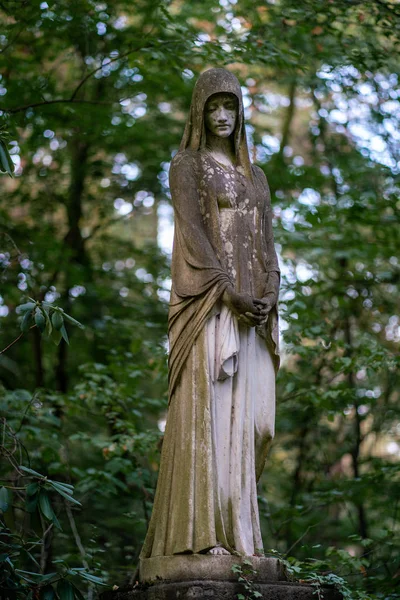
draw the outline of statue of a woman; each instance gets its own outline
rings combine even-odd
[[[200,553],[253,555],[262,549],[256,488],[274,432],[275,404],[275,374],[278,367],[278,319],[276,306],[279,286],[279,269],[273,241],[270,196],[266,178],[262,170],[250,163],[245,133],[241,87],[235,76],[223,69],[210,69],[201,75],[194,90],[190,113],[179,151],[171,163],[170,184],[175,216],[175,232],[172,263],[172,287],[169,318],[169,386],[170,402],[153,513],[141,557],[146,558],[186,553]]]

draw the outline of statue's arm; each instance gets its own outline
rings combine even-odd
[[[202,293],[218,282],[222,292],[231,282],[230,278],[220,263],[209,238],[205,227],[201,211],[195,158],[189,153],[183,153],[175,156],[171,164],[170,173],[170,188],[174,210],[175,220],[175,234],[172,267],[173,284],[177,293],[182,297],[195,296]]]
[[[256,166],[256,173],[262,186],[264,203],[263,212],[263,233],[266,252],[266,280],[262,299],[261,300],[264,307],[263,313],[268,314],[272,307],[277,304],[280,284],[280,272],[279,265],[274,243],[274,238],[272,222],[272,207],[269,187],[267,179],[262,169]]]
[[[184,239],[185,245],[181,249],[185,254],[185,259],[196,268],[203,267],[220,267],[219,263],[208,238],[206,234],[200,207],[198,184],[194,159],[190,156],[181,156],[177,155],[172,162],[169,175],[170,187],[174,210],[176,226]]]

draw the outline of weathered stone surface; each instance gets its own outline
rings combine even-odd
[[[196,554],[197,555],[183,555],[145,559],[140,560],[140,582],[149,583],[161,580],[174,581],[179,582],[193,580],[232,581],[237,580],[237,575],[231,570],[234,565],[243,565],[243,561],[251,562],[253,568],[256,573],[253,578],[254,581],[281,581],[286,579],[283,566],[278,559],[261,557],[243,557],[227,555],[216,556]]]
[[[151,520],[141,554],[142,559],[202,553],[256,555],[263,547],[257,503],[257,486],[274,433],[275,413],[275,378],[279,362],[278,343],[279,338],[277,304],[280,277],[278,260],[274,245],[271,202],[266,177],[261,169],[251,164],[246,138],[243,101],[240,83],[230,71],[219,68],[202,72],[195,87],[189,116],[179,151],[170,163],[170,189],[175,218],[175,228],[171,270],[172,283],[168,330],[169,340],[169,406],[156,493]]]
[[[237,600],[237,594],[245,594],[244,588],[237,582],[205,581],[180,582],[162,583],[130,590],[109,592],[103,594],[101,600],[228,600]],[[274,583],[254,583],[254,589],[262,594],[262,600],[316,600],[315,587],[310,585],[284,582],[276,582]],[[336,591],[332,589],[324,588],[323,593],[324,600],[341,600],[342,596]]]

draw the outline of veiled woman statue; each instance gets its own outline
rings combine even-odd
[[[275,374],[278,367],[278,319],[276,306],[279,284],[279,269],[273,241],[270,196],[266,178],[262,170],[250,163],[245,133],[243,104],[240,84],[233,74],[220,68],[207,70],[199,78],[194,90],[189,117],[179,151],[172,161],[170,173],[170,186],[175,216],[175,232],[172,262],[172,287],[169,317],[169,388],[170,402],[153,513],[141,558],[197,553],[253,555],[262,549],[256,488],[274,432],[275,404]]]

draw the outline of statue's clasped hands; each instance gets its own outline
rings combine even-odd
[[[239,321],[251,327],[259,326],[264,324],[267,322],[269,313],[272,308],[277,302],[277,293],[274,291],[268,292],[263,298],[259,299],[252,298],[248,293],[238,293],[233,290],[233,288],[228,288],[224,293],[222,300],[238,318]]]

